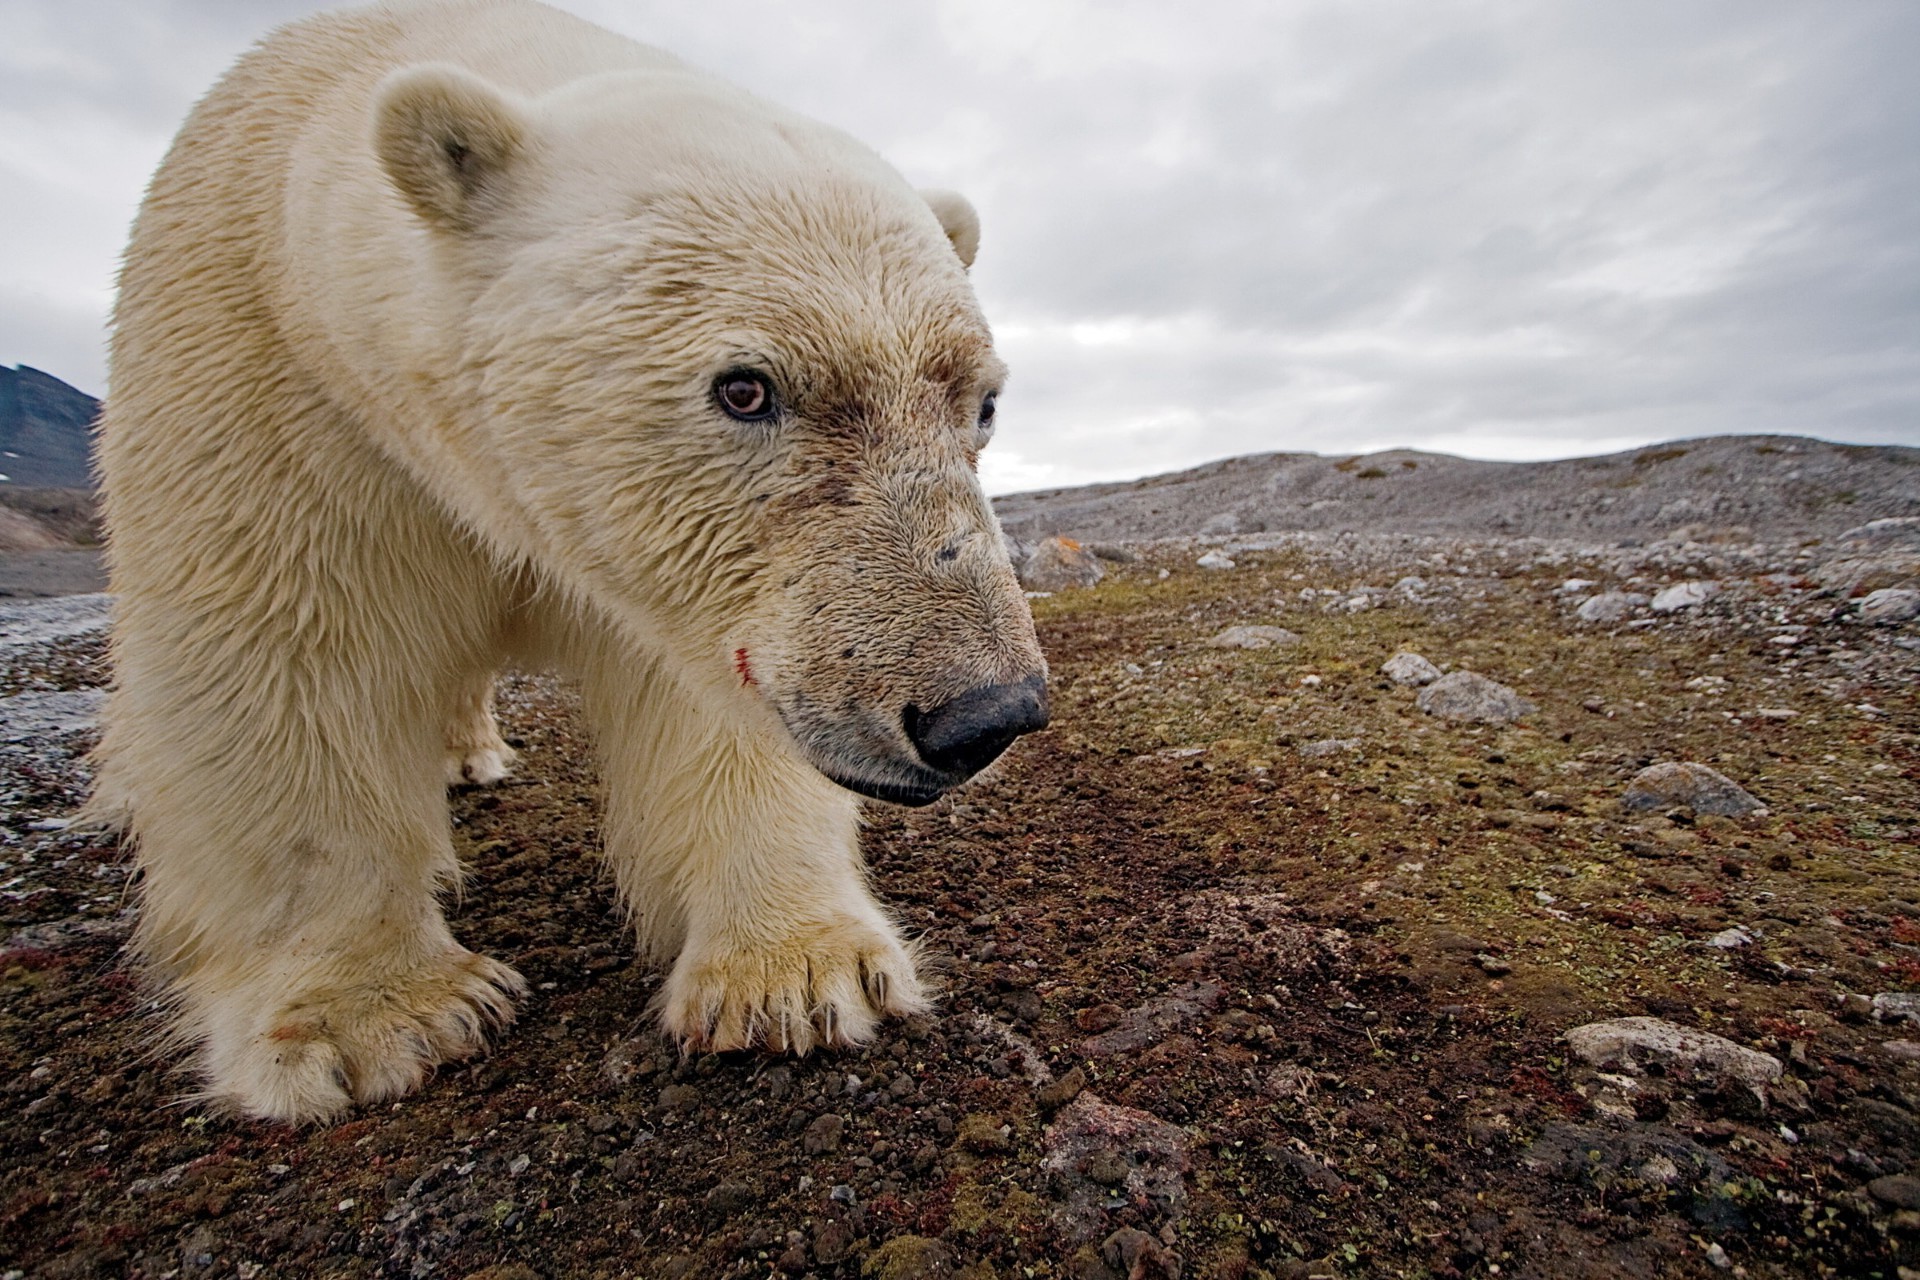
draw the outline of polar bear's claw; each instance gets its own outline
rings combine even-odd
[[[930,1005],[909,950],[889,928],[854,920],[798,932],[757,946],[689,947],[676,965],[661,996],[661,1016],[666,1029],[687,1050],[728,1051],[756,1047],[804,1056],[817,1046],[857,1045],[873,1038],[882,1017],[906,1015]]]
[[[201,1060],[206,1086],[201,1096],[256,1118],[295,1123],[328,1120],[354,1105],[389,1100],[418,1088],[437,1065],[473,1056],[485,1049],[488,1032],[514,1021],[514,1001],[527,990],[523,978],[509,966],[458,947],[437,961],[398,978],[322,989],[284,1005],[251,1034],[233,1034],[217,1025],[209,1032]]]

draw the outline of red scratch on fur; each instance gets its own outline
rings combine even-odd
[[[734,666],[740,677],[743,686],[750,686],[756,683],[752,670],[747,649],[743,647],[735,650],[734,657]]]

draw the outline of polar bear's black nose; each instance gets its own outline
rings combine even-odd
[[[976,687],[926,712],[909,705],[902,716],[905,731],[924,761],[938,771],[961,778],[973,775],[1000,755],[1018,736],[1044,728],[1049,721],[1049,703],[1044,677],[1036,675],[1017,682]]]

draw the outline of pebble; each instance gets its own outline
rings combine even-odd
[[[1297,748],[1301,755],[1311,757],[1323,757],[1357,751],[1361,744],[1358,738],[1332,738],[1308,742]]]
[[[1875,995],[1871,1003],[1872,1016],[1882,1021],[1903,1019],[1920,1025],[1920,992],[1888,992]]]
[[[1212,550],[1199,557],[1196,562],[1197,567],[1210,570],[1233,570],[1236,566],[1236,562],[1219,550]]]
[[[662,1108],[671,1111],[690,1109],[699,1105],[701,1094],[698,1088],[692,1085],[676,1084],[667,1086],[661,1090],[658,1101]]]
[[[1301,638],[1291,631],[1281,627],[1266,625],[1241,625],[1227,628],[1203,643],[1209,648],[1236,648],[1254,650],[1298,644]]]
[[[1899,1209],[1920,1210],[1920,1178],[1907,1175],[1888,1175],[1873,1180],[1867,1184],[1866,1189],[1874,1198]]]
[[[1517,721],[1538,710],[1537,705],[1521,696],[1510,687],[1473,672],[1462,670],[1446,675],[1423,688],[1416,701],[1420,710],[1445,719],[1467,722],[1506,724]]]
[[[1588,1024],[1566,1031],[1564,1038],[1574,1056],[1595,1067],[1615,1067],[1637,1075],[1646,1062],[1674,1063],[1732,1078],[1756,1088],[1782,1080],[1785,1071],[1778,1058],[1740,1045],[1720,1036],[1649,1017],[1626,1017]]]
[[[1639,593],[1607,592],[1589,598],[1580,604],[1576,616],[1583,622],[1616,622],[1625,618],[1636,609],[1649,603],[1649,597]]]
[[[1723,590],[1716,581],[1689,581],[1671,586],[1656,594],[1647,606],[1655,613],[1670,613],[1697,606],[1717,596]]]
[[[1091,587],[1103,578],[1105,572],[1098,559],[1073,539],[1055,535],[1039,541],[1019,565],[1018,576],[1023,589],[1036,592],[1050,592]]]
[[[1404,685],[1424,686],[1441,679],[1443,672],[1430,661],[1418,653],[1404,651],[1396,654],[1383,664],[1379,671],[1397,684]]]
[[[1920,590],[1897,588],[1883,588],[1871,592],[1860,600],[1856,614],[1862,621],[1885,624],[1898,623],[1920,618]]]
[[[807,1126],[802,1138],[803,1150],[811,1156],[837,1151],[840,1147],[845,1128],[845,1120],[837,1114],[827,1113],[819,1116]]]
[[[1043,1167],[1061,1193],[1054,1217],[1059,1236],[1070,1246],[1095,1240],[1106,1223],[1105,1207],[1117,1192],[1136,1205],[1149,1207],[1173,1221],[1185,1211],[1188,1195],[1184,1176],[1191,1166],[1190,1139],[1185,1131],[1142,1110],[1103,1103],[1092,1092],[1085,1092],[1060,1112],[1046,1131]],[[1126,1166],[1118,1184],[1100,1182],[1091,1175],[1112,1176],[1116,1171],[1115,1159]]]
[[[1036,1102],[1043,1113],[1052,1113],[1072,1102],[1085,1089],[1087,1082],[1086,1072],[1081,1066],[1075,1066],[1063,1075],[1040,1086],[1036,1091]]]
[[[1920,1042],[1902,1039],[1884,1041],[1880,1048],[1889,1055],[1904,1062],[1920,1063]]]
[[[1763,803],[1715,769],[1696,762],[1663,762],[1641,770],[1632,780],[1622,795],[1621,804],[1630,813],[1683,807],[1698,814],[1737,817],[1766,813]]]
[[[1753,942],[1753,935],[1743,928],[1735,926],[1719,932],[1706,939],[1705,945],[1714,948],[1730,950],[1747,946]]]

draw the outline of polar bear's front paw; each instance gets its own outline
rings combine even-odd
[[[352,1106],[395,1098],[418,1088],[436,1065],[473,1056],[485,1049],[488,1032],[514,1020],[514,1000],[526,991],[525,981],[510,966],[456,947],[436,961],[387,980],[320,988],[280,1007],[275,1015],[246,1034],[223,1034],[216,1008],[202,1058],[207,1096],[258,1118],[296,1123],[329,1119]]]
[[[687,1048],[721,1051],[763,1045],[772,1051],[805,1054],[816,1045],[858,1044],[872,1038],[881,1015],[904,1015],[927,1008],[929,1002],[910,953],[891,927],[852,919],[794,929],[774,939],[729,945],[721,941],[689,945],[677,962],[660,998],[664,1027]]]

